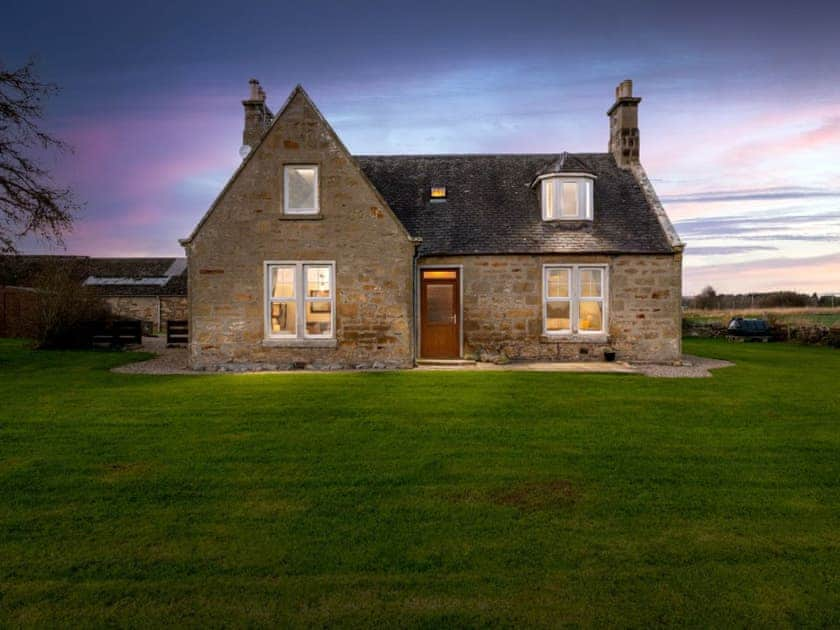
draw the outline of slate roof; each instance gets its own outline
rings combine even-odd
[[[632,172],[619,168],[610,153],[582,153],[578,154],[354,156],[362,170],[379,191],[412,236],[423,238],[419,251],[421,256],[517,253],[672,253],[672,248],[656,214]],[[548,222],[542,221],[538,186],[531,186],[538,176],[552,170],[586,172],[594,174],[594,221],[568,221]],[[430,186],[447,186],[446,201],[432,201],[429,196]]]
[[[82,256],[21,255],[0,257],[0,284],[19,286],[33,286],[37,281],[38,275],[57,265],[80,283],[84,283],[104,297],[133,296],[187,296],[186,260],[182,258],[97,258]],[[160,279],[156,284],[137,284],[137,280]],[[167,274],[174,269],[174,275]]]

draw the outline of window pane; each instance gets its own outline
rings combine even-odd
[[[568,217],[578,216],[578,185],[574,182],[562,182],[562,216]]]
[[[547,271],[547,296],[551,298],[564,297],[569,297],[569,269],[559,268],[549,268]]]
[[[602,302],[582,301],[579,304],[579,321],[578,328],[582,331],[599,331],[603,330],[602,319]]]
[[[454,315],[455,299],[455,290],[456,288],[454,284],[430,284],[425,286],[426,296],[426,317],[427,323],[445,323],[452,322],[452,316]]]
[[[331,268],[326,266],[306,266],[306,293],[307,297],[330,297],[331,291]]]
[[[546,179],[542,181],[542,190],[543,214],[544,218],[549,219],[557,218],[558,214],[556,210],[556,206],[557,200],[555,188],[556,182],[554,179]]]
[[[593,203],[593,185],[591,180],[585,180],[583,193],[584,199],[584,216],[588,219],[592,219],[593,213],[592,207]]]
[[[289,209],[316,209],[316,184],[317,186],[316,168],[312,167],[295,167],[287,167],[286,174],[286,184],[288,187],[287,196]]]
[[[283,303],[271,303],[271,330],[272,334],[296,335],[296,304],[293,302],[285,302]]]
[[[428,270],[423,272],[423,279],[449,279],[453,280],[457,279],[457,272],[454,270]]]
[[[551,331],[570,330],[570,302],[548,302],[546,305],[546,330]]]
[[[601,279],[602,275],[601,270],[595,269],[582,269],[580,272],[580,297],[601,297],[602,295]]]
[[[321,301],[322,300],[307,302],[306,315],[306,334],[312,336],[332,336],[331,308],[331,302],[327,300]]]
[[[295,285],[294,281],[295,269],[293,266],[285,266],[283,267],[272,267],[272,271],[271,275],[272,281],[272,297],[279,298],[293,298],[295,295]]]

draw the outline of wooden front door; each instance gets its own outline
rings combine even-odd
[[[460,284],[459,271],[455,269],[421,269],[421,284],[420,317],[421,327],[420,334],[421,358],[440,359],[460,359]]]

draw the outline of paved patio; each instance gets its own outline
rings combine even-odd
[[[601,373],[618,373],[633,374],[640,373],[639,369],[627,363],[621,362],[605,362],[601,361],[579,362],[525,362],[513,361],[506,364],[499,364],[480,362],[447,365],[443,364],[434,364],[418,365],[415,369],[419,371],[523,371]]]
[[[682,365],[634,364],[619,361],[610,363],[601,361],[577,362],[512,362],[500,365],[491,363],[473,362],[439,362],[435,364],[417,366],[416,371],[518,371],[607,374],[639,374],[660,378],[702,378],[712,376],[710,370],[734,365],[729,362],[688,355],[684,355]],[[194,371],[189,368],[187,350],[183,348],[167,348],[163,337],[144,337],[141,351],[156,353],[155,357],[146,361],[131,363],[114,369],[115,372],[124,373],[170,375],[200,375],[217,374],[217,372]],[[329,373],[328,371],[310,370],[296,370],[269,372],[278,374],[313,373]]]

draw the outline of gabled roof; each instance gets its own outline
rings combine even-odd
[[[632,170],[620,169],[610,153],[581,153],[577,154],[354,156],[362,169],[412,235],[422,238],[419,255],[529,253],[673,253],[674,246],[656,211]],[[542,221],[538,187],[531,186],[537,176],[553,170],[592,173],[596,178],[594,186],[594,221]],[[446,186],[446,201],[432,201],[428,193],[431,186]]]
[[[54,268],[59,268],[81,284],[90,287],[103,297],[134,296],[185,296],[187,292],[187,270],[186,259],[182,257],[150,258],[96,258],[81,256],[21,255],[0,257],[0,284],[19,286],[32,286],[38,282],[38,276]]]
[[[260,139],[243,160],[222,189],[206,212],[195,226],[189,237],[178,240],[182,246],[188,246],[197,235],[239,176],[246,168],[261,146],[271,134],[274,127],[283,117],[285,113],[296,97],[300,96],[311,109],[328,134],[332,137],[339,149],[350,158],[360,177],[381,202],[385,211],[391,214],[392,210],[381,196],[381,192],[368,180],[365,174],[352,159],[352,156],[335,131],[317,107],[302,85],[298,84],[292,91],[269,125],[264,131]],[[399,228],[403,231],[407,239],[412,238],[400,222],[396,221]]]

